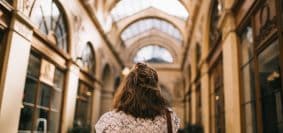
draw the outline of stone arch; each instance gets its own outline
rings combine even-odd
[[[69,54],[73,57],[75,56],[75,52],[73,52],[73,48],[76,46],[73,43],[72,39],[73,37],[73,32],[74,30],[72,24],[73,26],[72,16],[70,12],[69,10],[68,12],[68,8],[65,7],[61,1],[54,1],[58,7],[63,13],[66,24],[67,34],[68,32],[67,40],[67,44],[68,48],[67,50]]]
[[[111,110],[111,107],[113,98],[114,88],[113,89],[114,83],[114,77],[112,77],[113,73],[109,64],[106,64],[103,69],[102,76],[102,84],[101,97],[101,101],[100,114],[102,114],[106,112]]]
[[[140,17],[136,19],[133,19],[135,20],[129,22],[122,27],[118,29],[117,34],[118,32],[118,36],[121,36],[122,32],[127,29],[127,28],[133,24],[135,24],[137,22],[148,19],[157,19],[163,21],[164,21],[170,24],[180,32],[182,36],[182,40],[186,39],[185,38],[185,31],[181,29],[183,29],[185,28],[180,26],[177,24],[173,22],[175,21],[171,21],[163,17],[153,16],[142,16],[144,17]]]
[[[160,32],[159,30],[153,29],[152,30],[142,33],[137,36],[133,37],[130,39],[124,42],[124,44],[127,48],[134,49],[135,45],[142,43],[152,42],[150,41],[158,42],[162,44],[165,44],[172,48],[176,51],[182,47],[183,47],[183,45],[181,41],[177,40],[169,35],[168,35],[165,33]]]
[[[173,58],[173,63],[178,63],[180,60],[180,55],[178,55],[178,49],[171,44],[167,44],[169,43],[168,42],[170,43],[170,40],[162,38],[163,40],[164,42],[160,41],[161,40],[150,40],[147,38],[141,38],[143,39],[135,43],[129,47],[129,49],[130,53],[128,53],[128,57],[127,62],[132,62],[132,60],[136,54],[140,49],[141,48],[151,45],[157,45],[165,48],[169,51]],[[168,43],[163,43],[166,42]]]
[[[117,30],[118,35],[122,35],[120,34],[131,25],[139,21],[147,19],[152,19],[152,18],[164,21],[168,23],[173,25],[182,35],[183,41],[184,39],[186,34],[185,34],[186,32],[184,26],[185,28],[185,24],[184,22],[180,20],[181,21],[176,20],[176,18],[168,15],[165,13],[164,13],[161,11],[151,8],[147,9],[143,10],[145,11],[140,11],[142,12],[141,15],[137,16],[132,16],[128,18],[125,18],[125,20],[121,20],[117,22],[117,24],[119,27],[118,32]],[[161,13],[155,14],[151,13],[151,11],[157,11]],[[135,18],[132,18],[133,17]]]
[[[72,22],[71,16],[72,16],[67,9],[63,4],[61,1],[53,0],[51,4],[55,4],[56,8],[58,8],[58,9],[62,16],[62,18],[64,22],[64,27],[66,35],[66,49],[63,49],[67,54],[74,55],[74,54],[71,48],[74,46],[72,42],[73,33],[73,29],[71,24]],[[47,29],[43,30],[40,29],[40,27],[35,27],[42,32],[41,33],[44,33],[44,34],[51,44],[52,43],[53,43],[57,45],[57,36],[54,30],[54,29],[50,29],[55,27],[46,26]],[[38,1],[33,1],[31,4],[33,5],[30,9],[26,11],[26,14],[32,22],[34,25],[38,21],[33,21],[33,13],[36,12],[37,14],[38,10],[34,5],[39,4],[41,4],[37,6],[42,6],[41,3],[36,2]],[[46,18],[41,20],[46,21],[52,23],[51,21],[47,21]],[[42,14],[42,15],[44,18],[46,14]],[[53,32],[49,32],[50,30],[53,30],[51,31]],[[43,32],[47,32],[49,33],[45,33]],[[49,34],[50,33],[52,34]]]
[[[113,80],[111,76],[112,76],[112,72],[111,68],[109,64],[106,64],[103,68],[102,78],[103,90],[109,91],[113,90],[112,86],[111,88]]]
[[[93,65],[91,69],[90,71],[89,69],[89,72],[93,71],[92,72],[91,74],[95,74],[96,72],[96,57],[95,53],[96,53],[94,49],[93,44],[89,41],[88,40],[82,50],[81,56],[82,60],[84,60],[83,57],[84,59],[83,54],[84,50],[90,49],[91,51],[90,50],[91,54],[90,52],[91,55],[89,56],[92,56],[92,61],[91,62]],[[90,61],[86,62],[89,63],[89,62]]]

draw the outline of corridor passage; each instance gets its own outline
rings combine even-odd
[[[94,133],[96,123],[102,114],[111,110],[114,95],[120,83],[132,70],[132,66],[138,62],[143,62],[152,67],[158,72],[161,94],[170,104],[181,121],[179,133],[283,133],[283,44],[283,0],[0,0],[0,133]]]

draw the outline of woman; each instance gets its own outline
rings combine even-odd
[[[95,126],[97,133],[156,133],[177,132],[180,122],[175,113],[170,109],[167,101],[161,96],[160,89],[158,83],[158,76],[156,71],[145,64],[141,63],[137,63],[121,84],[117,92],[114,97],[114,110],[103,114]]]

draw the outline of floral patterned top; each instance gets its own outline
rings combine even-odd
[[[121,111],[118,112],[113,110],[102,115],[98,122],[95,124],[96,133],[167,133],[167,124],[166,115],[162,116],[156,116],[154,120],[149,119],[137,118],[136,118]],[[171,112],[172,127],[174,132],[178,132],[177,131],[180,125],[180,120],[177,116],[175,112],[172,111],[172,109],[169,109]]]

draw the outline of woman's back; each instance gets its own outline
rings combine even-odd
[[[179,127],[179,120],[176,115],[169,107],[169,103],[161,94],[161,90],[158,83],[158,74],[153,68],[149,67],[145,64],[141,63],[137,63],[130,72],[124,79],[120,85],[114,97],[113,104],[114,111],[109,112],[103,115],[100,119],[96,125],[96,131],[99,133],[157,133],[162,133],[166,132],[171,129],[170,125],[167,130],[167,124],[166,113],[169,117],[168,108],[171,115],[171,123],[174,132],[176,132]]]
[[[100,118],[95,127],[97,133],[148,133],[167,133],[167,120],[165,115],[163,116],[156,116],[154,120],[141,118],[136,118],[123,112],[124,111],[111,111],[106,113]],[[172,125],[173,131],[176,132],[178,131],[180,121],[177,117],[176,114],[169,109],[171,111]]]

